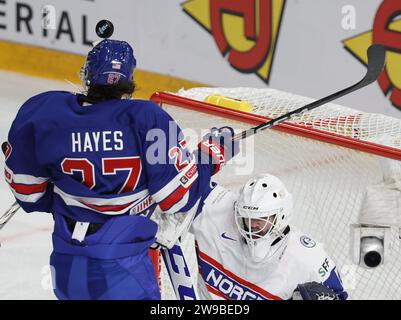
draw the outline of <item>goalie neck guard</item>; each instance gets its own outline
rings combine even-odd
[[[235,220],[241,236],[244,238],[251,257],[256,262],[261,261],[267,257],[271,257],[277,250],[282,245],[283,241],[278,241],[285,237],[288,232],[288,221],[293,209],[293,201],[292,196],[287,190],[281,181],[276,177],[268,174],[264,174],[251,179],[244,185],[239,198],[235,205]]]

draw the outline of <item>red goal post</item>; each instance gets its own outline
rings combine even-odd
[[[355,139],[337,134],[316,129],[309,128],[301,125],[289,123],[283,123],[273,127],[273,129],[287,133],[328,143],[334,144],[340,146],[397,160],[401,160],[401,149],[399,149],[370,142]],[[203,113],[210,114],[250,124],[254,126],[264,123],[272,119],[268,117],[260,115],[227,108],[223,106],[219,106],[202,101],[191,99],[166,92],[156,92],[151,96],[150,100],[162,106],[165,104],[184,108]]]

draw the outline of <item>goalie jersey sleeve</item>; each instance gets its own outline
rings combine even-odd
[[[327,287],[333,290],[340,298],[344,300],[348,298],[348,294],[345,290],[340,276],[335,263],[331,257],[327,253],[322,243],[316,243],[313,239],[306,235],[300,233],[299,237],[299,241],[303,247],[304,246],[312,251],[310,255],[310,259],[305,263],[310,265],[310,270],[312,271],[310,277],[310,282],[317,281],[315,282],[321,283]]]
[[[29,99],[20,109],[10,129],[6,153],[5,176],[17,200],[26,212],[39,211],[56,212],[73,218],[78,221],[105,222],[107,217],[130,213],[140,213],[156,202],[164,212],[184,212],[195,206],[203,195],[208,192],[210,177],[212,170],[208,165],[197,165],[193,156],[189,151],[180,128],[166,112],[152,102],[141,100],[113,100],[82,108],[78,103],[76,95],[65,92],[54,91],[44,93]]]

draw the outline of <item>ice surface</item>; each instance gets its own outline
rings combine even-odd
[[[51,251],[51,234],[53,223],[51,215],[43,213],[26,213],[21,209],[0,232],[0,299],[55,299],[52,289],[49,265],[49,258]],[[63,90],[74,91],[73,87],[67,83],[36,78],[9,72],[0,72],[0,142],[5,141],[12,122],[21,104],[32,96],[41,92],[52,90]],[[8,209],[14,201],[13,197],[4,179],[0,178],[0,216]],[[4,158],[0,156],[0,167],[3,168]]]

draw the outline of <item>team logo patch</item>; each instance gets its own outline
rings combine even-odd
[[[12,147],[10,143],[8,142],[4,142],[2,145],[2,150],[5,156],[5,160],[7,160],[11,154],[12,150]]]
[[[119,70],[121,69],[121,65],[122,63],[118,61],[112,61],[112,69]]]
[[[119,74],[112,73],[108,74],[108,76],[107,83],[111,85],[116,84],[118,83],[121,77],[121,75]]]
[[[130,212],[133,214],[138,214],[144,211],[144,210],[149,208],[154,202],[151,196],[149,196],[147,197],[132,208]]]
[[[184,176],[180,178],[180,181],[182,185],[188,184],[186,183],[190,180],[186,177]]]
[[[316,246],[316,242],[312,239],[307,236],[301,236],[300,240],[301,244],[308,248],[312,248]]]

